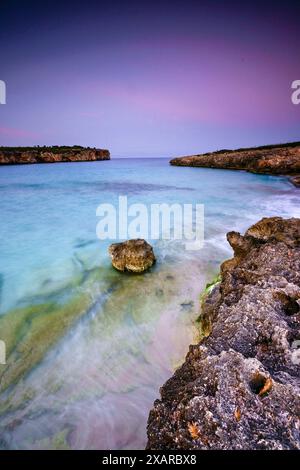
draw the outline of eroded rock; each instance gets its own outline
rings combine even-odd
[[[125,271],[139,273],[143,272],[150,268],[154,263],[156,261],[153,249],[149,243],[142,239],[133,239],[121,243],[117,243],[110,245],[109,249],[109,253],[111,257],[112,261],[112,265],[118,270],[123,272]]]
[[[0,147],[0,165],[32,164],[41,163],[75,162],[101,161],[110,159],[110,152],[105,149],[93,149],[81,147],[61,147],[58,146],[54,147],[34,147],[30,148],[22,147],[17,148],[9,147]]]
[[[300,187],[300,175],[297,175],[292,177],[291,176],[290,181],[295,185],[293,186]]]
[[[281,145],[274,145],[255,148],[232,150],[224,150],[203,154],[175,158],[170,161],[170,165],[181,166],[204,167],[237,170],[244,170],[256,173],[280,175],[300,175],[300,142]],[[297,186],[299,182],[299,176],[292,181]]]
[[[277,217],[262,220],[248,229],[244,236],[232,231],[227,235],[235,254],[234,259],[224,262],[221,268],[221,282],[206,299],[201,316],[202,322],[211,329],[210,334],[197,345],[191,346],[185,362],[161,389],[161,399],[156,401],[148,418],[148,449],[300,449],[300,356],[295,348],[300,341],[300,219],[285,220]]]

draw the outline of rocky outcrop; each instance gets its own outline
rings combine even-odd
[[[206,154],[175,158],[170,161],[170,165],[181,166],[203,167],[236,170],[245,170],[250,172],[266,174],[281,175],[300,175],[300,142],[287,144],[261,147],[248,149],[230,150],[223,150]]]
[[[97,161],[110,159],[110,153],[108,150],[100,149],[94,149],[79,147],[53,147],[13,148],[5,147],[7,148],[0,147],[0,165],[30,164],[37,163],[75,162]]]
[[[244,236],[232,231],[226,236],[234,251],[234,257],[221,265],[221,281],[207,297],[204,302],[201,317],[202,330],[208,335],[197,345],[190,346],[185,362],[161,389],[161,399],[156,401],[148,422],[148,449],[300,449],[300,352],[297,348],[300,343],[300,219],[266,218],[248,229]]]
[[[291,177],[290,180],[296,187],[300,187],[300,175],[298,175]]]
[[[118,270],[123,272],[126,271],[130,272],[139,273],[143,272],[150,268],[154,263],[156,261],[152,247],[145,240],[141,239],[133,239],[121,243],[117,243],[110,245],[109,249],[109,253],[111,257],[112,261],[112,265]]]

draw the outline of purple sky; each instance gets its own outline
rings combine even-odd
[[[41,2],[9,0],[0,3],[0,79],[5,80],[7,87],[7,105],[0,105],[0,145],[83,145],[109,148],[113,156],[173,156],[219,149],[300,140],[300,107],[291,103],[291,82],[300,78],[300,35],[299,30],[300,2],[240,2],[242,6],[230,1],[167,2],[63,1]]]

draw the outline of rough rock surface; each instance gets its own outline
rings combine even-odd
[[[282,219],[277,217],[263,220],[248,229],[244,236],[232,231],[226,236],[234,251],[234,258],[223,263],[221,267],[221,283],[206,297],[201,315],[202,329],[210,334],[197,345],[191,346],[184,363],[161,389],[161,399],[156,401],[148,419],[148,449],[300,449],[300,353],[299,349],[300,335],[300,219]]]
[[[291,177],[290,180],[296,187],[300,187],[300,175],[298,175]]]
[[[108,150],[100,149],[94,149],[70,147],[53,147],[51,148],[35,147],[33,148],[4,148],[6,149],[0,148],[0,165],[30,164],[37,163],[75,162],[93,161],[106,160],[110,160],[110,153]]]
[[[177,166],[183,166],[204,167],[237,170],[245,170],[256,173],[261,173],[279,175],[291,175],[300,174],[300,142],[290,144],[286,144],[281,146],[268,146],[259,148],[245,149],[240,149],[236,151],[225,150],[201,155],[196,155],[185,157],[179,157],[171,160],[169,164]]]
[[[133,239],[121,243],[117,243],[110,245],[109,249],[109,253],[112,260],[112,264],[117,270],[121,271],[125,271],[139,273],[143,272],[150,268],[156,260],[154,254],[152,247],[145,240],[141,239]]]

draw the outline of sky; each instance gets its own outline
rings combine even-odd
[[[6,82],[6,105],[0,105],[0,145],[79,145],[109,149],[114,157],[170,157],[204,152],[213,150],[300,140],[300,105],[294,105],[291,100],[291,82],[300,79],[300,2],[282,1],[189,1],[92,1],[64,1],[0,0],[0,79]]]

